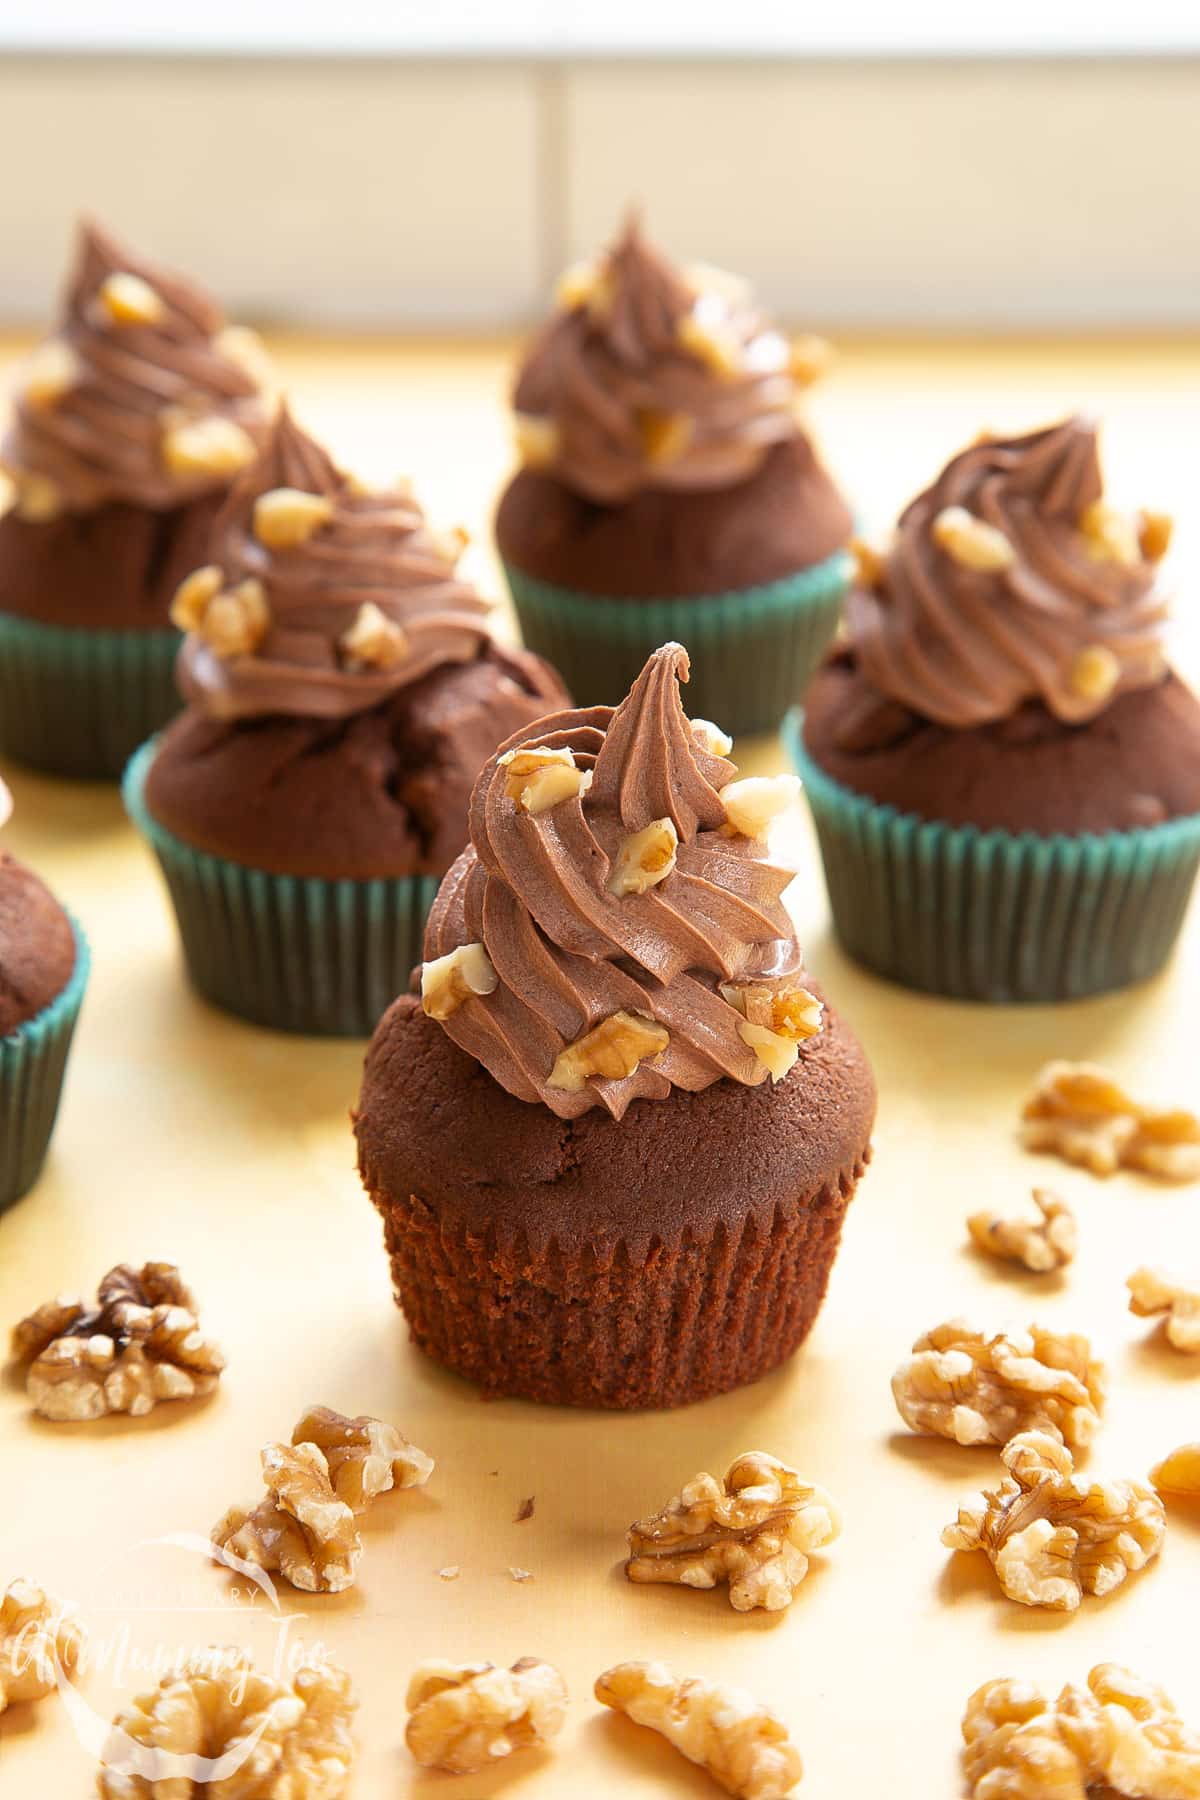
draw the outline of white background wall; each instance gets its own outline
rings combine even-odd
[[[679,253],[731,264],[752,276],[784,319],[826,326],[985,328],[1200,326],[1200,62],[1194,56],[1060,57],[574,59],[160,56],[0,54],[0,323],[43,319],[61,276],[73,213],[88,206],[144,247],[205,277],[239,314],[306,324],[498,328],[536,316],[557,266],[603,241],[631,197],[644,201],[652,229]]]

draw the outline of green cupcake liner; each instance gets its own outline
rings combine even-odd
[[[76,946],[75,966],[67,986],[42,1011],[0,1040],[0,1212],[11,1205],[30,1189],[41,1171],[55,1124],[69,1051],[90,971],[90,952],[81,928],[72,920]]]
[[[424,926],[441,878],[427,875],[392,879],[328,879],[270,874],[191,847],[153,819],[144,802],[145,779],[156,749],[154,742],[144,745],[129,763],[122,788],[127,812],[156,854],[174,907],[188,974],[195,988],[213,1004],[252,1023],[283,1031],[319,1036],[368,1037],[393,998],[407,989],[413,966],[421,960]]]
[[[175,661],[181,638],[174,629],[138,630],[67,628],[0,613],[0,751],[28,765],[51,774],[86,779],[118,779],[134,750],[178,712],[182,704],[175,682]]]
[[[556,665],[578,705],[616,704],[632,685],[651,652],[666,641],[681,641],[693,659],[687,697],[689,714],[710,719],[734,735],[773,731],[803,690],[836,631],[854,565],[849,553],[840,551],[820,563],[771,584],[714,595],[668,599],[603,597],[558,587],[530,577],[507,563],[503,565],[526,646]]]
[[[818,834],[835,930],[847,952],[876,973],[913,988],[957,999],[990,1002],[1054,1002],[1098,995],[1147,979],[1161,969],[1178,937],[1200,861],[1200,813],[1121,833],[1046,836],[951,826],[896,811],[848,788],[823,772],[802,744],[802,713],[796,708],[784,723],[784,743],[802,779]]]

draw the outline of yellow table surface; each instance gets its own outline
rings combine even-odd
[[[601,1712],[590,1696],[594,1675],[620,1658],[661,1657],[681,1671],[741,1683],[780,1711],[805,1756],[807,1792],[833,1800],[927,1800],[959,1794],[958,1727],[965,1697],[984,1679],[1011,1672],[1058,1684],[1112,1658],[1161,1679],[1200,1726],[1200,1666],[1195,1651],[1200,1515],[1172,1512],[1165,1552],[1148,1571],[1072,1618],[1008,1604],[981,1559],[949,1556],[938,1541],[958,1502],[998,1471],[995,1456],[900,1432],[888,1378],[918,1332],[958,1312],[992,1329],[1037,1320],[1090,1332],[1111,1366],[1112,1401],[1088,1466],[1130,1476],[1200,1429],[1200,1361],[1173,1353],[1125,1309],[1124,1277],[1143,1259],[1200,1270],[1200,1193],[1121,1176],[1107,1182],[1022,1154],[1014,1136],[1019,1104],[1048,1057],[1104,1061],[1148,1099],[1197,1105],[1200,940],[1194,926],[1165,977],[1133,993],[1058,1009],[980,1010],[908,995],[856,971],[831,943],[816,853],[806,834],[798,903],[808,960],[867,1043],[882,1090],[874,1163],[851,1211],[827,1306],[801,1355],[755,1388],[668,1416],[599,1416],[484,1401],[413,1351],[392,1301],[376,1216],[358,1188],[347,1115],[356,1093],[362,1045],[288,1040],[230,1021],[193,998],[182,981],[171,920],[154,868],[111,791],[55,783],[5,768],[18,808],[4,844],[38,868],[87,925],[95,961],[52,1156],[37,1190],[0,1221],[0,1326],[59,1291],[87,1288],[115,1261],[176,1260],[202,1300],[202,1322],[228,1352],[228,1372],[210,1403],[92,1425],[52,1426],[30,1415],[19,1380],[0,1388],[0,1583],[25,1574],[76,1600],[107,1658],[80,1689],[103,1717],[164,1646],[244,1643],[269,1662],[280,1627],[263,1603],[249,1611],[218,1572],[164,1536],[205,1532],[227,1505],[258,1494],[258,1450],[313,1400],[391,1418],[438,1459],[428,1490],[382,1500],[367,1522],[360,1585],[340,1598],[283,1597],[291,1640],[324,1645],[353,1672],[361,1699],[357,1797],[705,1794],[716,1790],[655,1737]],[[1122,500],[1168,508],[1180,518],[1180,654],[1196,669],[1200,529],[1195,519],[1200,347],[1166,344],[1080,347],[851,347],[812,406],[830,458],[875,526],[980,426],[1025,428],[1078,404],[1105,417],[1111,486]],[[411,469],[434,514],[486,536],[487,507],[505,468],[504,346],[316,346],[292,340],[279,349],[302,419],[368,475]],[[624,1528],[701,1467],[717,1471],[745,1448],[765,1447],[829,1488],[844,1508],[844,1531],[782,1616],[734,1615],[724,1594],[627,1586],[621,1568]],[[509,1662],[525,1653],[551,1659],[565,1672],[574,1704],[555,1748],[461,1779],[420,1773],[403,1749],[404,1691],[412,1666],[429,1656]],[[967,1250],[963,1219],[972,1206],[1020,1207],[1034,1182],[1051,1182],[1078,1206],[1082,1250],[1064,1278],[1014,1275]],[[94,1769],[59,1699],[0,1720],[2,1800],[90,1793]],[[751,747],[751,767],[779,763],[771,745]]]

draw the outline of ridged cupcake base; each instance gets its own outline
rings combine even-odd
[[[78,925],[73,924],[76,942],[76,964],[66,988],[40,1013],[0,1040],[0,1211],[11,1205],[32,1187],[42,1168],[56,1121],[67,1061],[88,978],[90,963],[88,946]]]

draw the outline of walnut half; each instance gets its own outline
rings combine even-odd
[[[435,1467],[433,1459],[406,1439],[396,1426],[366,1415],[350,1418],[324,1406],[311,1406],[296,1424],[292,1436],[293,1445],[315,1444],[324,1455],[335,1495],[355,1512],[363,1512],[376,1497],[395,1488],[402,1490],[426,1485]]]
[[[1140,1317],[1164,1316],[1164,1336],[1175,1349],[1192,1354],[1200,1354],[1200,1282],[1183,1282],[1156,1268],[1141,1266],[1127,1280],[1130,1295],[1130,1311]]]
[[[704,1768],[721,1787],[741,1800],[779,1800],[791,1793],[803,1774],[801,1759],[780,1719],[743,1689],[693,1678],[678,1678],[662,1663],[629,1660],[606,1671],[595,1682],[596,1699],[627,1716],[635,1723],[659,1732],[688,1760]]]
[[[410,1680],[406,1702],[409,1713],[405,1742],[418,1764],[454,1773],[476,1773],[517,1751],[545,1743],[558,1734],[564,1724],[568,1695],[562,1676],[551,1664],[526,1656],[505,1671],[488,1662],[463,1664],[435,1661],[422,1665]]]
[[[69,1675],[78,1665],[85,1638],[80,1626],[63,1615],[62,1608],[37,1585],[27,1580],[14,1580],[0,1598],[0,1715],[11,1705],[41,1699],[54,1691],[59,1670]]]
[[[362,1546],[351,1508],[335,1494],[326,1457],[314,1443],[292,1445],[268,1444],[260,1454],[266,1494],[254,1509],[231,1508],[212,1530],[214,1546],[266,1571],[281,1573],[291,1585],[305,1592],[330,1593],[343,1591],[353,1584]]]
[[[668,1583],[706,1590],[727,1582],[731,1606],[742,1613],[759,1607],[772,1612],[787,1608],[808,1571],[810,1554],[832,1543],[840,1534],[840,1513],[829,1494],[803,1481],[796,1471],[764,1452],[747,1452],[736,1459],[721,1482],[707,1472],[697,1475],[658,1513],[631,1526],[626,1577],[633,1583]]]
[[[1103,1068],[1085,1063],[1052,1062],[1044,1067],[1022,1115],[1022,1141],[1027,1149],[1052,1153],[1099,1176],[1111,1175],[1120,1167],[1137,1169],[1163,1179],[1185,1181],[1200,1178],[1200,1119],[1188,1111],[1150,1109],[1133,1100]]]
[[[986,1552],[1007,1597],[1023,1604],[1071,1612],[1077,1610],[1084,1594],[1106,1596],[1160,1552],[1165,1532],[1164,1505],[1150,1486],[1136,1481],[1095,1481],[1076,1475],[1071,1452],[1057,1439],[1036,1431],[1014,1436],[1001,1453],[1008,1475],[973,1506],[960,1508],[956,1523],[943,1532],[942,1541],[949,1549]]]
[[[1151,1469],[1151,1481],[1157,1490],[1172,1499],[1193,1500],[1200,1499],[1200,1441],[1181,1445]]]
[[[352,1728],[356,1705],[347,1674],[330,1663],[301,1667],[288,1686],[247,1666],[238,1652],[215,1649],[193,1658],[188,1670],[165,1675],[157,1688],[132,1699],[117,1715],[102,1753],[98,1784],[102,1800],[238,1800],[338,1800],[348,1791],[354,1755]]]
[[[1035,1325],[1024,1333],[989,1337],[954,1319],[921,1336],[913,1346],[913,1356],[898,1369],[892,1380],[893,1395],[903,1420],[913,1431],[950,1438],[963,1445],[1003,1445],[1023,1430],[1046,1430],[1077,1449],[1093,1441],[1105,1402],[1105,1372],[1085,1337],[1051,1332]]]
[[[963,1721],[964,1767],[973,1800],[1087,1800],[1088,1795],[1137,1796],[1145,1800],[1200,1800],[1200,1735],[1186,1726],[1163,1690],[1115,1664],[1093,1667],[1085,1690],[1070,1684],[1054,1699],[1032,1683],[1016,1680],[989,1681],[969,1699]]]
[[[969,1215],[967,1223],[972,1242],[987,1255],[1020,1263],[1031,1272],[1046,1273],[1066,1267],[1074,1258],[1079,1244],[1075,1213],[1065,1200],[1050,1190],[1038,1188],[1033,1190],[1033,1199],[1041,1215],[1040,1220],[1004,1216],[985,1209]]]

